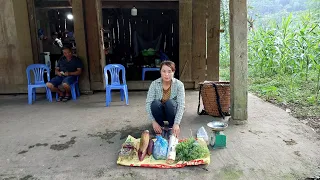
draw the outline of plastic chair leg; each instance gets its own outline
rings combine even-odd
[[[80,92],[79,85],[78,82],[75,86],[76,88],[77,96],[80,96]]]
[[[123,101],[124,99],[124,89],[120,89],[120,100]]]
[[[106,106],[108,106],[108,89],[106,87]]]
[[[51,90],[49,89],[48,88],[48,93],[49,101],[52,102],[53,101],[52,94]]]
[[[126,86],[124,90],[124,94],[126,101],[126,105],[129,105],[128,93],[128,89]]]
[[[76,94],[75,85],[73,85],[75,84],[71,85],[71,91],[72,99],[75,100],[76,100],[76,96],[77,98]]]
[[[110,88],[106,88],[106,106],[108,107],[110,104],[112,100],[111,91],[111,89]]]
[[[50,102],[52,102],[52,97],[51,90],[48,88],[46,88],[46,92],[47,98],[49,101]]]
[[[34,102],[36,99],[36,88],[33,88],[32,91],[32,98]]]
[[[142,79],[144,82],[145,78],[145,71],[143,69],[142,74]]]
[[[109,100],[109,105],[112,101],[112,89],[110,88],[108,92]]]
[[[28,104],[32,104],[33,98],[33,88],[29,87],[28,88]]]

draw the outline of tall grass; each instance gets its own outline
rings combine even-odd
[[[293,106],[297,107],[296,111],[299,112],[299,116],[320,116],[320,33],[320,25],[319,12],[313,11],[311,12],[304,12],[294,16],[291,14],[283,18],[280,23],[273,21],[269,21],[266,26],[255,27],[253,31],[248,31],[248,56],[249,90],[268,100],[284,105]],[[221,35],[220,60],[220,80],[229,80],[229,40]]]

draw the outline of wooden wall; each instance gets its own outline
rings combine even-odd
[[[29,25],[27,2],[18,0],[2,0],[0,3],[0,85],[0,94],[9,93],[16,93],[27,92],[27,88],[26,67],[34,62],[33,54],[31,45],[31,41]]]
[[[198,83],[205,80],[206,79],[205,74],[206,76],[206,13],[205,13],[207,9],[207,0],[196,0],[194,1],[193,2],[193,22],[193,44],[192,49],[193,47],[193,52],[192,59],[193,57],[192,66],[192,78],[195,82],[195,84],[196,88]]]
[[[179,1],[180,25],[180,69],[181,79],[184,81],[194,81],[196,89],[198,87],[198,83],[205,80],[214,81],[219,81],[219,62],[220,16],[220,0],[185,0],[183,1]]]
[[[193,51],[192,53],[193,35],[192,37],[193,31],[193,22],[192,24],[193,12],[192,14],[193,5],[192,0],[187,0],[183,1],[179,1],[179,54],[180,55],[179,62],[180,70],[179,72],[180,76],[180,80],[184,81],[185,82],[192,82],[192,57]]]
[[[218,80],[219,74],[219,35],[220,23],[219,19],[220,5],[218,0],[184,0],[177,2],[179,5],[179,27],[174,29],[179,29],[179,53],[175,56],[179,56],[179,64],[178,69],[181,81],[190,83],[195,82],[197,88],[197,83],[206,80]],[[37,62],[37,49],[35,49],[36,40],[37,36],[35,30],[32,6],[27,5],[34,0],[26,0],[22,1],[16,0],[10,0],[6,1],[1,1],[0,8],[1,17],[0,22],[0,30],[0,83],[5,85],[0,87],[0,93],[6,93],[27,92],[25,70],[28,65]],[[105,61],[103,56],[102,47],[102,36],[101,31],[102,25],[101,6],[101,1],[97,0],[73,0],[72,3],[75,26],[75,35],[80,55],[85,65],[85,71],[81,81],[82,90],[104,90],[102,69]],[[9,75],[8,70],[11,67],[15,67],[16,73]]]
[[[206,79],[212,81],[218,81],[219,79],[219,53],[220,45],[219,47],[220,41],[220,0],[207,0],[207,69],[206,73],[207,75]]]

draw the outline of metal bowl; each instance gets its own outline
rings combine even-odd
[[[221,131],[225,130],[228,126],[228,124],[223,122],[215,121],[211,121],[213,122],[210,122],[206,125],[209,127],[213,130],[216,131]]]

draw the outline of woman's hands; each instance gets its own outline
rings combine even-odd
[[[153,128],[156,134],[161,134],[162,133],[162,129],[160,125],[154,120],[152,123]]]
[[[155,121],[153,121],[152,124],[154,130],[156,134],[162,134],[162,129],[160,125]],[[172,128],[173,134],[175,134],[176,137],[179,137],[180,133],[180,128],[179,124],[174,124]]]
[[[178,124],[174,124],[173,127],[172,131],[173,129],[173,134],[175,134],[177,138],[178,137],[179,137],[180,132],[180,128]]]

